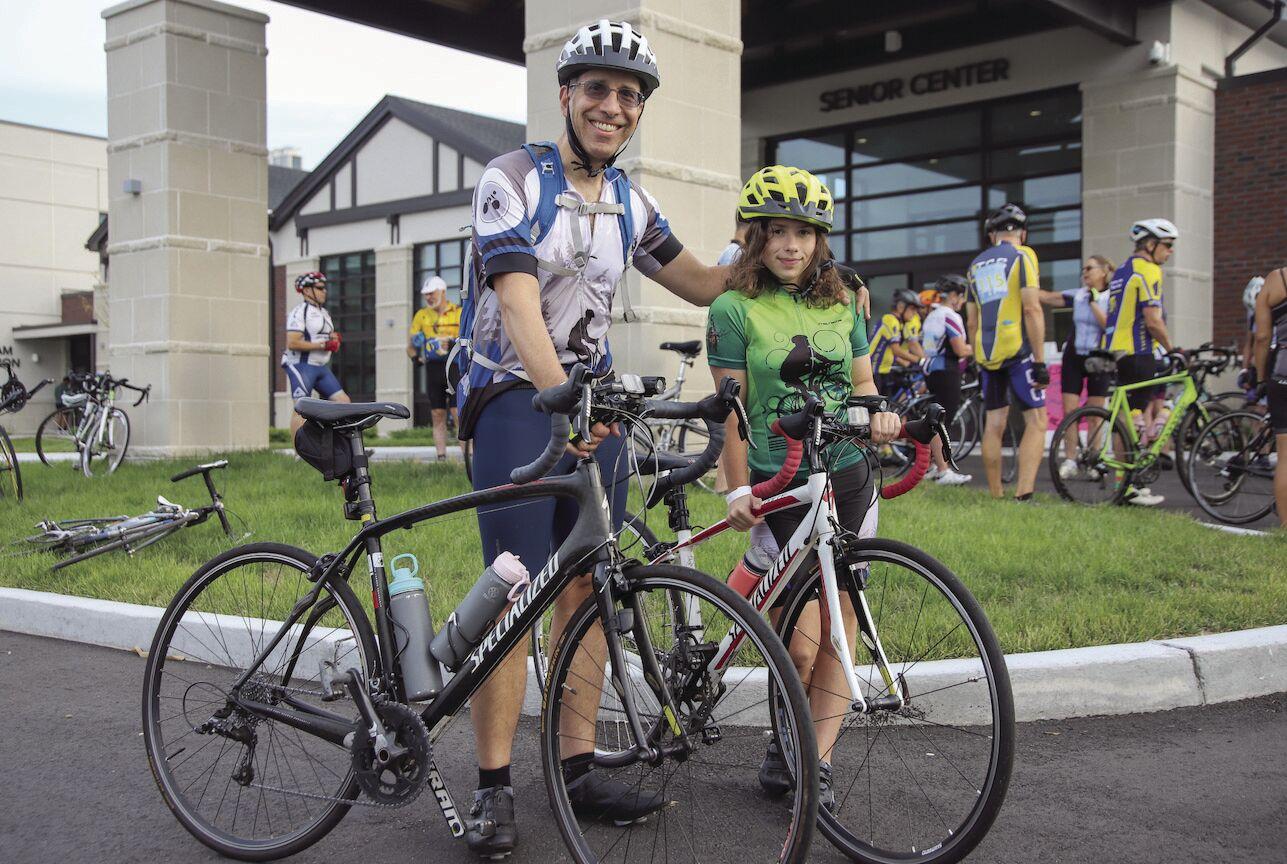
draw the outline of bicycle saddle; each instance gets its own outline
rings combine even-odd
[[[701,353],[701,340],[692,340],[683,342],[662,342],[659,347],[663,350],[675,351],[687,357],[695,357]]]
[[[308,420],[312,420],[324,426],[336,426],[359,422],[369,418],[387,417],[406,419],[411,416],[410,411],[405,405],[389,402],[365,402],[341,403],[313,398],[301,398],[295,402],[295,411]]]

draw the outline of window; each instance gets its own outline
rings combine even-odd
[[[414,309],[418,309],[422,304],[419,291],[426,277],[437,275],[446,282],[448,297],[451,302],[459,304],[464,281],[463,268],[468,238],[455,239],[417,244],[414,251],[414,273],[412,289],[412,304]]]
[[[823,176],[838,204],[830,245],[865,277],[931,278],[931,272],[963,272],[971,256],[986,243],[981,224],[985,214],[1008,200],[1023,204],[1031,217],[1029,240],[1041,259],[1044,276],[1048,262],[1059,262],[1059,287],[1063,290],[1065,263],[1081,255],[1081,98],[1078,90],[1070,88],[768,141],[769,162],[799,166]]]
[[[376,389],[375,360],[375,255],[372,250],[322,257],[319,266],[328,279],[327,307],[336,330],[341,334],[343,341],[341,350],[332,356],[331,367],[347,394],[355,401],[374,401]]]

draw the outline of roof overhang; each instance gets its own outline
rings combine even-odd
[[[87,322],[72,324],[27,325],[12,328],[12,338],[16,341],[32,341],[44,339],[62,338],[74,336],[98,334],[99,330],[97,322]]]

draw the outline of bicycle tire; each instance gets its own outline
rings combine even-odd
[[[1055,489],[1064,500],[1089,505],[1120,504],[1131,482],[1132,470],[1122,469],[1120,475],[1112,469],[1099,464],[1097,457],[1103,446],[1100,430],[1108,428],[1111,413],[1103,407],[1083,406],[1066,415],[1054,432],[1047,459],[1047,466]],[[1127,458],[1118,460],[1131,465],[1137,461],[1137,451],[1122,419],[1118,416],[1114,429],[1114,437]],[[1069,429],[1077,430],[1078,454],[1070,457],[1065,454],[1065,435]],[[1075,475],[1069,479],[1060,475],[1061,465],[1065,458],[1072,458],[1076,466]],[[1094,433],[1090,433],[1088,421],[1087,435],[1095,435],[1094,440],[1087,443],[1081,436],[1081,422],[1092,420],[1098,421]],[[1090,497],[1097,490],[1107,490],[1105,494]],[[1081,481],[1085,482],[1085,487],[1077,485]]]
[[[1186,467],[1194,499],[1206,514],[1224,524],[1239,525],[1252,523],[1269,515],[1275,509],[1276,503],[1273,492],[1273,471],[1268,467],[1270,454],[1276,451],[1275,437],[1269,427],[1267,418],[1254,411],[1227,412],[1208,423],[1195,441]],[[1246,492],[1247,479],[1257,477],[1266,481],[1263,505],[1251,505],[1245,512],[1231,512],[1222,508]],[[1264,461],[1264,468],[1257,472],[1247,470],[1247,449],[1251,449],[1250,462]]]
[[[214,706],[231,704],[217,683],[205,679],[239,672],[238,655],[251,654],[267,633],[253,631],[250,622],[279,621],[279,609],[288,609],[293,599],[277,596],[276,590],[294,574],[295,587],[313,588],[306,575],[318,559],[304,550],[277,543],[255,543],[229,550],[206,562],[184,583],[163,614],[147,654],[142,701],[143,733],[148,764],[164,800],[184,828],[205,845],[228,857],[249,861],[271,860],[296,854],[322,838],[345,816],[359,790],[347,749],[325,744],[329,754],[337,757],[335,770],[321,762],[307,766],[320,788],[331,789],[318,772],[319,764],[337,777],[338,786],[313,816],[306,796],[297,798],[310,821],[279,837],[253,838],[237,835],[237,815],[245,809],[240,795],[248,788],[221,768],[230,738],[207,732],[210,741],[179,761],[174,760],[185,748],[170,752],[189,735],[201,735],[194,722],[218,711]],[[334,641],[336,655],[347,638],[354,640],[345,662],[358,663],[367,675],[373,674],[377,655],[371,625],[351,587],[344,581],[332,581],[319,597],[325,597],[324,633],[314,644],[288,647],[273,672],[260,671],[247,682],[280,699],[285,685],[272,682],[286,670],[289,653],[297,658],[313,649],[325,655],[324,639],[337,637],[344,622],[350,636]],[[286,778],[280,762],[298,752],[314,758],[304,749],[306,733],[293,731],[292,749],[272,753],[277,722],[260,718],[250,731],[256,741],[268,735],[267,756],[257,763],[255,750],[250,750],[250,763],[262,785],[280,786],[289,781],[299,782],[294,770]],[[224,598],[202,599],[221,579],[260,565],[276,566],[287,578],[274,582],[275,590],[265,606],[263,591],[241,592],[225,586]],[[200,777],[181,788],[178,770],[217,741],[223,741],[199,800],[192,802]],[[231,786],[238,788],[230,828],[222,828],[200,811],[217,771],[222,799],[212,818],[218,821]],[[230,609],[243,595],[250,606],[260,597],[259,613],[241,615],[198,608],[198,604]],[[352,702],[330,702],[325,709],[333,714]],[[176,739],[169,740],[167,722],[175,720]],[[169,679],[165,678],[170,663],[181,668]],[[301,631],[297,638],[305,643],[315,631]],[[257,588],[264,575],[248,577]],[[264,789],[260,787],[257,807],[264,804]],[[180,695],[166,691],[171,679]],[[233,708],[230,722],[242,721]],[[187,702],[205,702],[189,711]],[[252,832],[261,822],[257,809]],[[245,744],[235,743],[234,750],[248,750]],[[275,768],[278,783],[268,782]],[[163,716],[182,706],[178,714]],[[288,682],[300,681],[293,673]],[[198,699],[188,700],[195,689]]]
[[[1195,403],[1188,408],[1184,417],[1178,425],[1174,434],[1174,466],[1183,487],[1190,496],[1194,494],[1190,482],[1188,467],[1189,457],[1193,444],[1206,426],[1215,419],[1229,412],[1229,408],[1214,400],[1205,404]]]
[[[964,431],[960,452],[954,454],[958,463],[972,454],[980,439],[982,424],[981,404],[978,398],[972,396],[963,402],[961,407],[958,411],[958,416],[963,418]]]
[[[550,611],[537,618],[530,631],[529,643],[533,669],[539,691],[544,694],[549,665],[549,651],[548,638],[550,626]],[[658,544],[658,539],[647,525],[642,514],[637,516],[627,511],[624,516],[621,539],[619,543],[621,549],[626,555],[637,550],[641,553]],[[632,534],[634,539],[628,539]]]
[[[102,437],[106,439],[108,449],[104,452],[100,450],[99,436],[95,433],[93,440],[85,443],[81,450],[80,459],[82,473],[87,477],[94,477],[95,459],[101,457],[100,465],[106,465],[106,474],[114,473],[124,459],[130,439],[130,423],[127,415],[119,408],[111,407],[108,411]],[[113,426],[116,421],[121,422],[119,427]]]
[[[631,849],[648,860],[728,860],[729,851],[737,847],[741,861],[806,862],[817,818],[817,753],[804,692],[786,650],[767,623],[736,592],[706,574],[678,566],[660,565],[626,570],[622,609],[632,597],[645,618],[622,630],[623,642],[639,630],[649,632],[663,679],[677,696],[677,715],[660,709],[654,677],[640,670],[618,685],[638,694],[641,718],[658,747],[673,743],[676,728],[692,732],[686,753],[662,757],[659,766],[641,761],[618,769],[618,778],[640,770],[639,782],[627,779],[628,788],[655,791],[657,773],[661,773],[661,797],[670,801],[640,822],[623,828],[608,820],[574,812],[561,766],[561,741],[575,741],[580,713],[573,704],[565,718],[564,701],[575,699],[587,672],[602,664],[584,638],[600,620],[595,596],[587,599],[569,621],[550,667],[550,692],[560,696],[543,700],[541,719],[542,764],[554,818],[574,860],[594,863],[606,856],[601,846],[626,861]],[[770,724],[767,689],[762,699],[740,708],[740,703],[760,696],[753,683],[738,696],[740,686],[759,674],[754,667],[729,666],[717,682],[701,661],[712,655],[716,632],[727,632],[716,613],[747,632],[741,650],[764,659],[764,675],[785,698],[779,700],[792,752],[790,768],[799,790],[788,808],[758,793],[756,774],[765,732],[755,728],[756,723]],[[624,725],[608,704],[592,723],[594,737],[613,741],[613,730]],[[703,606],[702,634],[695,634],[680,611],[692,608],[674,596],[682,594]],[[700,785],[700,796],[709,804],[712,789],[720,789],[720,820],[710,819],[693,790]],[[669,636],[675,636],[676,648],[660,647]],[[609,845],[613,829],[625,832]],[[609,687],[602,692],[609,700],[616,691]],[[687,804],[675,799],[688,791]],[[701,831],[689,829],[700,818]],[[719,761],[705,761],[712,751]],[[762,713],[749,710],[763,704]]]
[[[21,503],[23,499],[23,487],[20,467],[16,452],[6,430],[0,425],[0,500],[11,495],[17,502]]]
[[[131,553],[161,540],[184,527],[184,521],[177,519],[140,526],[122,531],[120,536],[102,544],[74,554],[53,564],[50,570],[58,570],[111,551],[126,549]]]
[[[41,462],[47,466],[53,465],[46,453],[63,452],[75,453],[77,449],[75,434],[81,419],[81,413],[78,409],[61,407],[54,410],[42,420],[37,430],[35,442],[36,450]],[[67,441],[70,446],[65,450],[52,448],[51,444],[58,441]]]
[[[1013,765],[1015,722],[1012,690],[1003,651],[981,606],[951,569],[923,551],[896,540],[874,539],[859,543],[847,559],[867,571],[864,593],[888,659],[911,695],[910,704],[889,715],[850,713],[847,708],[810,704],[816,724],[828,717],[839,720],[835,750],[820,755],[832,763],[837,812],[819,807],[819,826],[831,844],[853,860],[873,864],[910,860],[948,864],[966,857],[989,831],[1004,801]],[[776,630],[784,642],[799,641],[795,625],[820,593],[821,573],[815,562],[811,570],[792,582]],[[920,815],[885,820],[876,815],[876,804],[892,804],[920,793],[930,807]],[[853,657],[868,699],[889,692],[884,679],[876,676],[874,661],[865,667]],[[924,832],[892,849],[876,842],[877,830]],[[879,795],[849,805],[865,768],[870,792],[873,775],[880,778]],[[946,811],[952,796],[969,805],[954,826]],[[979,765],[966,766],[961,753],[975,739]],[[838,702],[831,692],[820,688],[810,694],[821,703]],[[977,730],[950,741],[933,737],[967,729]],[[929,632],[935,618],[943,619],[940,638]],[[870,832],[865,842],[854,830],[854,820]],[[853,581],[846,578],[849,594],[859,606]],[[924,583],[919,599],[906,588]],[[963,626],[968,638],[948,641]],[[906,615],[897,622],[893,618],[900,603]],[[932,651],[942,663],[923,662]],[[944,603],[931,604],[931,588]],[[919,639],[917,629],[923,624],[928,635]],[[911,739],[900,750],[895,738]],[[978,655],[962,656],[971,644]],[[910,618],[912,633],[903,632]],[[847,690],[838,703],[848,702]],[[904,781],[893,779],[902,770]]]

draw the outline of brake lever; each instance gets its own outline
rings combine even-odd
[[[944,458],[954,472],[961,473],[957,463],[955,463],[948,434],[945,426],[941,421],[934,424],[934,431],[941,443],[942,447],[942,453]]]
[[[737,428],[739,437],[748,444],[751,450],[758,449],[757,444],[749,437],[749,419],[742,401],[737,397],[733,397],[733,406],[737,419]]]

